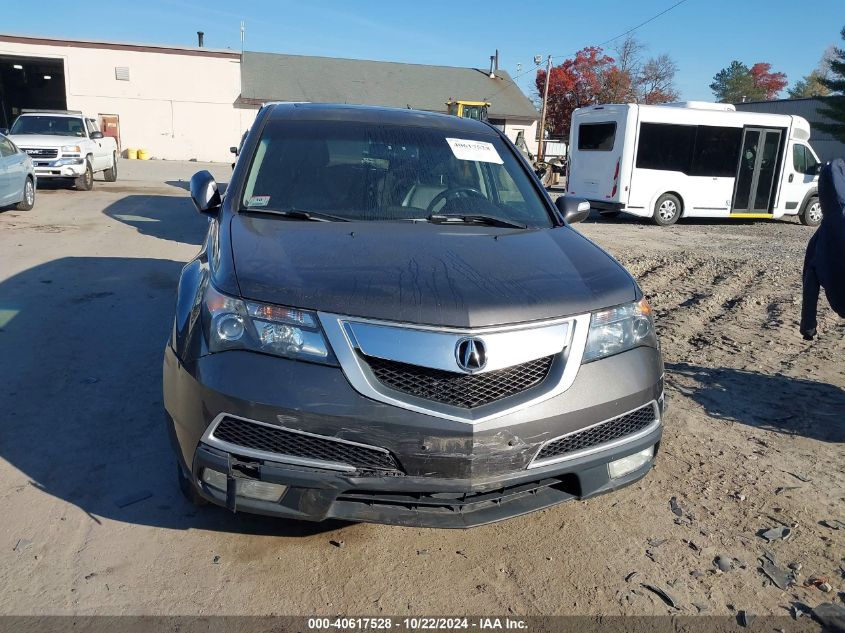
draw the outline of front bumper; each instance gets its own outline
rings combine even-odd
[[[40,178],[75,178],[84,174],[86,170],[85,159],[55,159],[51,160],[33,159],[33,164],[36,175]],[[75,161],[69,164],[64,163],[69,160]],[[81,162],[74,162],[77,160]]]
[[[475,426],[415,412],[364,398],[349,385],[340,369],[237,351],[211,354],[185,366],[169,346],[165,353],[164,392],[171,436],[183,466],[203,498],[234,510],[306,520],[338,519],[432,527],[469,527],[523,514],[571,499],[585,499],[634,482],[646,474],[653,461],[615,480],[609,476],[607,463],[653,446],[658,450],[663,421],[656,422],[642,432],[565,459],[539,463],[534,460],[542,446],[554,438],[584,429],[652,402],[661,402],[656,418],[662,419],[662,363],[658,350],[641,348],[582,366],[572,386],[560,396]],[[229,450],[208,442],[210,424],[225,413],[277,427],[383,448],[395,457],[401,472],[343,471],[289,459]],[[239,479],[252,479],[289,486],[279,502],[268,502],[236,495]],[[211,486],[201,480],[206,467],[227,475],[226,490]]]

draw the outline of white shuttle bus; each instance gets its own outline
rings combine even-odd
[[[681,217],[744,218],[778,218],[785,215],[798,215],[802,223],[815,226],[822,220],[817,191],[819,160],[809,144],[810,125],[803,117],[736,111],[732,105],[701,102],[690,102],[668,105],[598,105],[575,110],[572,119],[570,142],[569,194],[585,198],[605,216],[622,212],[653,219],[658,225],[671,225]]]

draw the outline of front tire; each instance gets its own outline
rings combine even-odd
[[[117,154],[113,152],[113,158],[112,167],[108,169],[104,170],[104,178],[106,182],[115,182],[117,179]]]
[[[30,210],[34,207],[35,201],[35,186],[32,177],[27,177],[24,187],[23,196],[22,200],[16,205],[17,210],[24,211]]]
[[[815,227],[820,224],[822,217],[821,205],[818,197],[814,196],[808,200],[799,216],[800,221],[803,225]]]
[[[78,177],[74,181],[76,189],[83,191],[89,191],[93,189],[93,169],[90,158],[86,158],[86,169],[84,173]]]
[[[677,196],[668,193],[660,196],[655,204],[653,216],[653,221],[659,226],[669,226],[675,224],[681,216],[682,208],[681,202]]]

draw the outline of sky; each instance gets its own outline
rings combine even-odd
[[[678,0],[605,0],[601,2],[551,2],[541,3],[491,0],[466,3],[438,0],[380,2],[375,0],[299,2],[284,0],[111,0],[106,6],[100,1],[49,2],[50,10],[34,11],[12,0],[0,0],[3,14],[0,33],[187,46],[196,45],[196,31],[204,30],[206,47],[240,49],[240,21],[245,21],[245,50],[417,63],[488,68],[490,54],[499,49],[501,67],[510,73],[529,96],[534,96],[534,55],[553,55],[556,65],[584,46],[604,43],[674,5]],[[748,64],[771,62],[773,70],[787,73],[790,85],[815,68],[829,44],[843,45],[839,33],[845,24],[845,0],[816,0],[804,3],[782,0],[687,0],[633,33],[647,48],[645,55],[670,54],[679,67],[676,82],[683,100],[714,100],[709,86],[715,73],[735,59]],[[604,45],[610,55],[618,40]]]

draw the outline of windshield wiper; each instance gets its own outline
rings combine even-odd
[[[246,207],[243,211],[251,213],[259,213],[264,214],[277,215],[294,219],[298,219],[311,221],[326,222],[338,221],[343,222],[349,222],[348,218],[317,212],[307,211],[294,208],[283,210],[279,210],[262,208]]]
[[[446,224],[450,223],[481,224],[489,226],[524,229],[528,228],[526,224],[521,223],[499,217],[480,214],[432,214],[427,218],[429,222]]]

